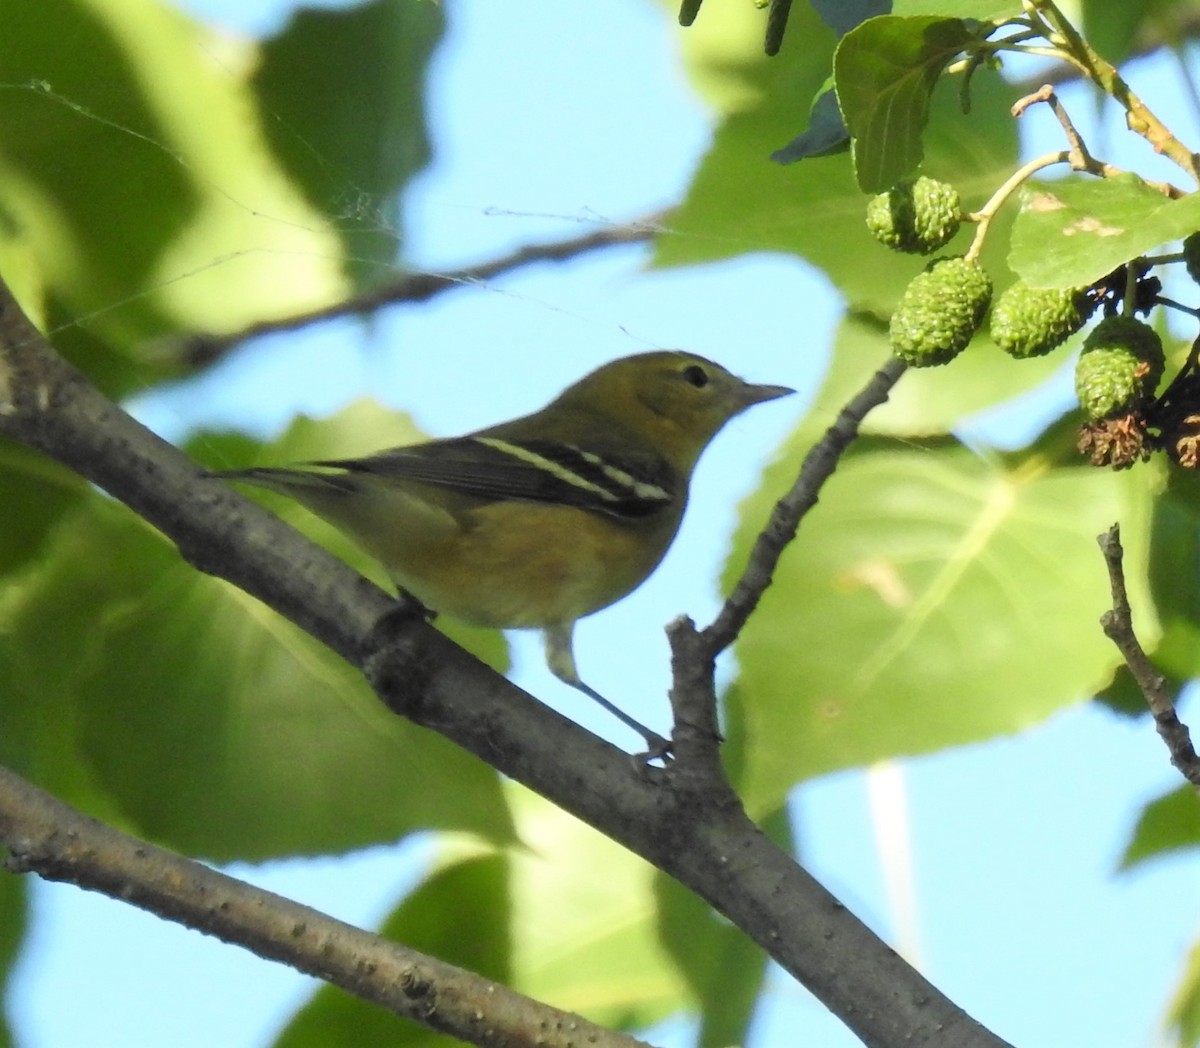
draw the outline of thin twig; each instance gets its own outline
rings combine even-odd
[[[1154,304],[1173,309],[1195,318],[1200,318],[1200,308],[1191,307],[1163,295],[1157,295],[1153,300]]]
[[[1063,130],[1073,155],[1072,166],[1078,169],[1094,170],[1099,164],[1089,152],[1085,143],[1055,91],[1045,84],[1040,92],[1045,103],[1049,105]]]
[[[1154,718],[1158,732],[1168,749],[1172,763],[1190,783],[1200,789],[1200,760],[1191,742],[1189,730],[1178,718],[1173,698],[1162,675],[1157,672],[1138,640],[1134,631],[1123,569],[1123,552],[1118,525],[1114,524],[1107,532],[1097,537],[1109,574],[1113,607],[1102,615],[1100,621],[1105,634],[1117,647],[1143,695]]]
[[[1138,285],[1142,274],[1139,267],[1135,262],[1124,267],[1125,287],[1122,296],[1122,316],[1134,319],[1137,309]]]
[[[524,246],[509,254],[481,263],[442,273],[411,273],[332,305],[277,319],[260,321],[232,333],[192,335],[184,343],[180,356],[183,366],[193,369],[209,365],[243,342],[252,338],[289,331],[334,319],[368,314],[392,304],[423,302],[444,291],[481,282],[537,262],[566,260],[596,249],[645,241],[662,232],[662,222],[668,212],[660,211],[626,223],[616,224],[570,239]]]
[[[1127,128],[1147,140],[1156,151],[1164,155],[1200,183],[1200,157],[1176,137],[1131,89],[1115,68],[1094,50],[1052,0],[1036,0],[1036,6],[1042,15],[1055,29],[1058,40],[1053,39],[1074,62],[1086,70],[1086,76],[1114,99],[1125,110]]]
[[[885,402],[894,386],[906,369],[903,362],[894,357],[888,359],[859,392],[842,409],[834,423],[810,450],[791,489],[777,502],[771,517],[756,541],[746,569],[716,618],[701,634],[710,651],[715,655],[726,648],[738,635],[769,585],[782,552],[795,536],[805,514],[816,504],[821,488],[835,470],[844,451],[857,438],[861,422],[871,410]]]
[[[674,726],[672,734],[675,760],[668,771],[672,781],[694,791],[705,790],[717,803],[728,782],[720,754],[721,737],[719,726],[715,679],[715,654],[690,617],[681,616],[669,624],[666,630],[671,650],[672,683],[670,697]]]
[[[1129,173],[1124,169],[1099,159],[1091,154],[1053,87],[1049,84],[1043,84],[1036,90],[1020,98],[1011,108],[1012,115],[1019,118],[1032,105],[1042,103],[1049,105],[1064,132],[1068,142],[1067,161],[1073,170],[1090,174],[1103,178],[1112,178]],[[1171,199],[1179,199],[1187,195],[1184,191],[1169,183],[1143,179],[1147,185]]]
[[[1174,41],[1187,41],[1200,33],[1200,12],[1185,5],[1177,5],[1171,8],[1161,7],[1154,10],[1152,19],[1144,17],[1136,28],[1136,35],[1130,43],[1122,62],[1129,62],[1148,55],[1162,47],[1175,47]],[[1035,77],[1015,80],[1012,86],[1025,91],[1033,90],[1036,84],[1048,82],[1058,86],[1077,83],[1083,71],[1063,59],[1060,64],[1047,70],[1039,70]]]

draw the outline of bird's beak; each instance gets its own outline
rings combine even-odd
[[[746,407],[772,400],[795,393],[794,389],[787,387],[775,385],[759,385],[746,383],[743,387],[742,394]]]

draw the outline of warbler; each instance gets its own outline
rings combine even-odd
[[[667,754],[670,742],[636,721],[580,679],[572,647],[574,622],[628,595],[655,569],[675,537],[685,508],[690,478],[701,452],[727,421],[750,406],[795,392],[783,386],[748,384],[715,363],[687,352],[657,351],[617,359],[588,374],[536,413],[461,436],[394,448],[362,458],[309,463],[319,469],[260,467],[217,474],[285,493],[338,528],[383,565],[398,587],[430,610],[481,626],[542,629],[548,667],[556,677],[587,695],[644,738],[653,756]]]

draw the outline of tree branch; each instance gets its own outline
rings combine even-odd
[[[1144,651],[1134,631],[1123,569],[1123,552],[1118,525],[1114,524],[1107,532],[1097,537],[1109,574],[1113,606],[1099,619],[1105,634],[1117,647],[1143,695],[1154,718],[1158,732],[1168,748],[1172,763],[1190,783],[1200,789],[1200,760],[1193,746],[1188,728],[1178,718],[1173,699],[1163,676],[1158,673]]]
[[[10,852],[5,866],[14,872],[36,872],[48,880],[63,881],[102,893],[324,980],[358,997],[438,1031],[486,1048],[522,1048],[529,1044],[528,1030],[537,1030],[545,1048],[563,1048],[584,1043],[602,1048],[645,1048],[644,1042],[596,1025],[574,1014],[550,1007],[469,972],[354,927],[315,910],[256,887],[100,824],[6,769],[0,767],[0,839]]]
[[[720,757],[720,743],[715,686],[715,658],[736,639],[771,582],[780,556],[796,535],[802,518],[816,505],[821,488],[836,469],[842,455],[858,435],[861,422],[870,411],[884,402],[907,366],[891,356],[843,408],[834,423],[807,454],[792,488],[776,503],[771,516],[752,549],[747,566],[714,622],[698,631],[690,618],[682,617],[670,624],[667,631],[671,646],[673,683],[670,696],[674,722],[675,775],[691,775],[729,789]]]
[[[803,517],[816,505],[821,488],[836,469],[842,454],[857,437],[862,421],[869,412],[886,401],[892,389],[907,367],[898,358],[890,357],[846,405],[820,441],[810,449],[793,486],[777,503],[769,521],[755,542],[747,567],[715,619],[702,633],[713,657],[729,646],[741,631],[770,583],[782,552],[796,535]]]
[[[1184,45],[1200,33],[1200,12],[1186,4],[1154,9],[1152,18],[1142,18],[1136,27],[1136,35],[1129,41],[1127,53],[1121,60],[1122,65],[1147,56],[1160,48]],[[1044,83],[1059,86],[1077,83],[1084,74],[1069,63],[1059,60],[1046,69],[1040,69],[1031,76],[1014,80],[1012,84],[1021,94],[1032,91]]]
[[[613,224],[573,238],[524,246],[509,254],[484,262],[443,273],[409,273],[329,306],[274,320],[261,321],[227,334],[195,334],[182,341],[181,365],[193,369],[207,366],[220,359],[239,344],[252,338],[290,331],[329,320],[372,313],[388,305],[423,302],[442,292],[467,285],[473,285],[537,262],[565,260],[600,248],[643,242],[662,232],[662,222],[669,212],[659,211],[625,223]]]
[[[1156,152],[1164,155],[1192,177],[1194,181],[1200,182],[1200,156],[1192,152],[1149,108],[1132,90],[1115,68],[1098,54],[1059,9],[1053,0],[1036,0],[1036,6],[1061,36],[1061,47],[1086,73],[1087,77],[1113,98],[1126,111],[1126,125],[1130,130],[1146,139]]]
[[[432,728],[659,867],[719,910],[816,995],[872,1048],[1003,1048],[1005,1042],[983,1028],[908,965],[753,824],[728,785],[687,769],[638,767],[627,756],[524,694],[416,617],[383,617],[395,604],[386,594],[222,483],[206,477],[185,456],[150,433],[105,398],[52,349],[0,284],[0,432],[40,449],[110,492],[166,534],[193,564],[240,587],[286,616],[362,670],[382,700],[397,713]],[[849,405],[821,453],[836,462],[837,448],[850,439],[866,400],[865,392]],[[889,363],[870,386],[881,399],[902,369]],[[798,483],[798,501],[815,500],[815,485]],[[138,895],[135,885],[125,885],[121,895]]]
[[[1012,116],[1020,118],[1033,104],[1044,103],[1048,105],[1062,128],[1069,148],[1057,153],[1049,153],[1023,166],[996,191],[977,215],[981,223],[985,217],[990,220],[1009,195],[1040,168],[1062,162],[1069,163],[1073,171],[1088,173],[1101,178],[1115,178],[1130,173],[1110,163],[1097,159],[1090,152],[1052,85],[1043,83],[1037,90],[1023,96],[1011,107]],[[1146,185],[1174,200],[1183,198],[1188,193],[1167,182],[1143,179]]]

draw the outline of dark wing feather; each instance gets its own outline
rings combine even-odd
[[[362,459],[320,462],[316,465],[340,468],[348,472],[400,477],[477,497],[486,501],[519,500],[565,504],[628,518],[646,517],[675,502],[678,480],[664,460],[618,462],[587,453],[571,445],[551,440],[501,439],[482,435],[435,441],[388,451]]]

